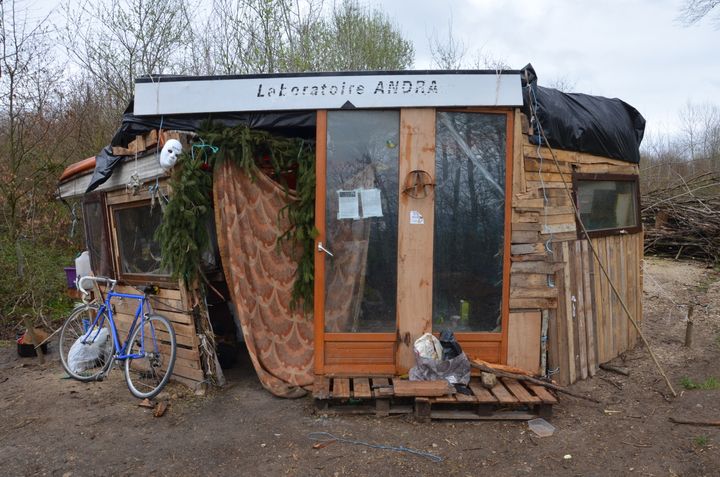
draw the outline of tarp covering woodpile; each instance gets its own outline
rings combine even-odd
[[[312,316],[290,308],[291,297],[297,263],[288,244],[278,248],[277,237],[290,226],[280,210],[287,205],[286,193],[281,187],[260,171],[252,178],[231,161],[224,161],[214,169],[214,195],[217,235],[225,276],[229,287],[232,300],[236,305],[247,349],[262,385],[276,396],[292,398],[305,395],[304,387],[313,383],[313,327]]]

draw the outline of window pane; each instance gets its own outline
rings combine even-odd
[[[505,203],[506,117],[498,114],[437,112],[437,119],[433,297],[433,327],[436,331],[448,327],[461,331],[500,331],[501,317]]]
[[[103,207],[103,203],[99,200],[87,201],[83,205],[83,217],[85,222],[86,244],[90,256],[91,268],[94,274],[100,276],[109,276],[112,274],[111,263],[109,252],[107,232]]]
[[[152,209],[149,204],[142,206],[119,209],[114,210],[119,248],[121,273],[126,274],[134,274],[168,276],[169,272],[161,267],[160,245],[153,237],[162,220],[162,212],[159,206]]]
[[[326,246],[334,256],[325,255],[325,326],[327,332],[395,332],[396,322],[397,233],[399,111],[330,111],[328,115],[326,197]]]
[[[628,228],[637,226],[636,196],[636,183],[632,181],[588,180],[577,180],[577,196],[581,219],[588,231],[592,231],[621,228]]]

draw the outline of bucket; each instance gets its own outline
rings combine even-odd
[[[76,268],[74,267],[64,267],[64,270],[66,274],[67,284],[68,288],[73,289],[77,288],[76,287]]]

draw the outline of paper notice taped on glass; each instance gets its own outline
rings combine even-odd
[[[410,224],[424,224],[424,219],[422,215],[419,211],[414,210],[410,210]]]
[[[337,190],[338,200],[338,209],[337,218],[338,220],[345,219],[360,219],[359,210],[358,195],[356,190]]]
[[[379,217],[383,217],[381,201],[381,194],[379,189],[374,188],[372,189],[364,189],[360,190],[360,200],[362,207],[362,218]]]

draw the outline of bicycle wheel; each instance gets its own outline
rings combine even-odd
[[[109,320],[105,317],[101,317],[97,324],[91,329],[93,322],[98,311],[97,305],[91,304],[85,304],[76,307],[63,325],[60,335],[58,348],[62,365],[65,371],[74,379],[85,382],[100,379],[111,367],[114,357],[114,342]]]
[[[155,397],[167,383],[172,373],[176,354],[176,341],[174,329],[168,319],[159,315],[151,315],[143,319],[133,333],[129,344],[128,355],[139,355],[135,358],[128,357],[125,361],[125,375],[128,387],[134,396],[141,399]]]

